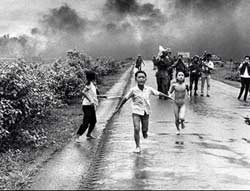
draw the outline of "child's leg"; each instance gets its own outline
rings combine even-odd
[[[184,125],[185,117],[185,109],[186,111],[185,107],[186,107],[184,103],[181,107],[180,105],[179,117],[182,129],[186,128],[185,127]]]
[[[96,118],[96,113],[94,105],[91,109],[90,107],[90,112],[91,114],[90,119],[90,123],[86,137],[87,136],[88,137],[92,137],[91,134],[91,133],[93,130],[97,121]]]
[[[191,74],[190,77],[190,95],[192,95],[192,91],[193,87],[194,78]]]
[[[84,134],[84,133],[89,126],[91,117],[90,107],[88,106],[82,106],[82,109],[84,114],[83,118],[83,122],[80,126],[80,127],[77,132],[77,135],[78,137]]]
[[[210,86],[210,77],[211,79],[210,74],[209,77],[208,75],[206,79],[207,83],[207,96],[209,96]]]
[[[174,106],[174,110],[175,120],[176,127],[178,131],[180,130],[179,127],[179,108],[177,104],[175,102]]]
[[[134,137],[136,145],[136,148],[139,148],[140,146],[140,137],[139,132],[140,134],[140,128],[141,116],[136,114],[132,114],[134,127]]]
[[[199,77],[198,74],[195,78],[195,85],[194,89],[195,91],[195,95],[197,95],[198,85]]]
[[[201,93],[202,97],[204,93],[204,87],[205,81],[205,77],[201,77]]]
[[[142,133],[144,138],[147,138],[148,135],[147,134],[148,130],[149,116],[150,115],[146,114],[142,117]]]

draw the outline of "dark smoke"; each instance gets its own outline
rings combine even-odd
[[[183,46],[187,51],[189,47],[192,53],[200,53],[204,50],[208,50],[213,53],[218,54],[226,59],[233,58],[240,58],[247,52],[246,49],[248,49],[245,39],[242,38],[234,20],[236,8],[241,5],[241,0],[177,0],[175,2],[175,6],[176,12],[172,15],[175,20],[180,22],[181,26],[186,33],[186,28],[191,32],[187,32],[188,36],[184,35],[186,39],[186,43],[183,43]],[[185,22],[189,23],[189,22],[193,21],[196,23],[200,23],[198,27],[188,27]],[[181,45],[178,41],[176,44]]]
[[[41,21],[42,24],[46,30],[46,32],[61,32],[76,33],[76,34],[81,32],[84,30],[86,23],[86,22],[83,18],[79,17],[75,10],[71,8],[66,4],[65,4],[59,8],[57,8],[50,10],[49,14],[44,15]]]
[[[111,56],[117,58],[124,58],[134,56],[141,54],[145,59],[151,58],[153,54],[157,54],[159,45],[171,48],[174,54],[179,51],[189,51],[191,55],[200,54],[205,50],[218,55],[225,59],[241,59],[244,55],[248,54],[250,48],[249,41],[250,22],[248,18],[250,5],[250,2],[239,0],[190,0],[158,1],[156,6],[152,3],[143,3],[137,0],[106,0],[101,9],[89,11],[97,11],[98,17],[91,20],[86,13],[86,18],[81,16],[77,8],[75,9],[66,4],[56,8],[48,10],[41,18],[38,26],[34,26],[30,32],[32,36],[28,38],[27,36],[22,40],[7,38],[11,43],[6,43],[6,40],[0,40],[0,48],[3,53],[5,48],[10,52],[11,48],[15,51],[20,53],[27,52],[31,55],[30,50],[35,50],[34,53],[47,57],[57,57],[63,55],[69,49],[76,48],[87,52],[92,56]],[[3,45],[3,41],[9,46]]]
[[[154,4],[148,3],[144,4],[140,4],[135,0],[107,0],[107,1],[104,6],[104,14],[107,15],[111,15],[111,17],[114,17],[114,13],[117,19],[119,20],[117,22],[121,21],[128,16],[136,17],[139,21],[139,25],[151,27],[156,27],[160,24],[164,24],[166,18],[159,8],[155,8]],[[109,17],[106,18],[110,19]]]

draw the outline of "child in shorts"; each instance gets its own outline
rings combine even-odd
[[[189,97],[189,88],[187,84],[185,83],[185,79],[184,72],[180,71],[178,71],[178,73],[176,75],[176,82],[173,83],[170,90],[170,94],[175,93],[174,100],[174,108],[175,122],[177,130],[177,135],[180,135],[180,130],[179,126],[180,124],[182,129],[186,128],[185,127],[184,125],[185,117],[185,98],[186,96]]]
[[[135,73],[135,79],[137,83],[137,86],[133,87],[122,100],[115,112],[115,113],[119,111],[123,104],[125,104],[128,99],[132,98],[132,116],[134,128],[134,137],[136,146],[135,153],[139,153],[141,152],[140,143],[140,125],[141,123],[142,133],[144,138],[147,138],[148,127],[150,110],[150,95],[158,96],[162,96],[168,98],[170,98],[165,94],[160,92],[151,87],[145,85],[146,79],[147,81],[147,76],[146,72],[140,70]]]

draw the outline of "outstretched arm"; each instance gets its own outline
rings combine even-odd
[[[133,96],[133,93],[131,89],[130,91],[121,101],[115,110],[114,114],[115,112],[116,114],[127,101],[129,99]]]
[[[127,102],[128,99],[127,98],[123,98],[120,103],[116,109],[115,113],[119,111],[123,105]]]

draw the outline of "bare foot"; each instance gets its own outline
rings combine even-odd
[[[136,149],[132,152],[136,153],[140,153],[141,151],[140,147],[136,147]]]
[[[176,135],[180,135],[180,130],[177,130]]]

